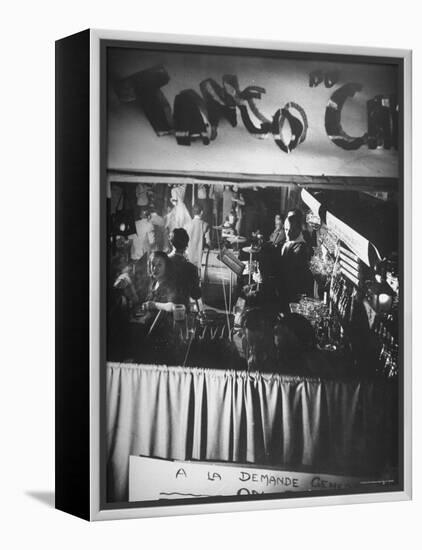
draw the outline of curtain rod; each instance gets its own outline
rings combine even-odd
[[[359,189],[363,190],[392,191],[398,190],[398,178],[390,178],[347,176],[283,175],[215,172],[187,171],[170,171],[123,169],[107,169],[107,181],[131,181],[157,183],[239,183],[249,184],[284,185],[325,189],[351,188],[355,190]]]

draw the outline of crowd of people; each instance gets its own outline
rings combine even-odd
[[[135,232],[123,241],[130,243],[129,257],[125,262],[123,253],[117,249],[116,254],[111,258],[109,300],[109,337],[111,354],[137,356],[132,341],[147,338],[153,329],[156,350],[170,349],[177,344],[171,327],[176,308],[182,308],[186,315],[192,310],[200,317],[209,306],[203,304],[200,275],[203,250],[215,246],[215,232],[219,246],[230,246],[220,228],[230,226],[234,237],[249,227],[246,237],[256,251],[260,273],[259,285],[239,285],[239,294],[246,298],[241,330],[224,345],[225,353],[233,358],[233,366],[246,365],[250,368],[257,368],[259,362],[274,370],[281,359],[312,347],[312,329],[305,319],[299,320],[289,312],[289,303],[312,291],[312,279],[308,265],[312,254],[312,237],[305,229],[301,210],[291,210],[283,217],[280,212],[275,214],[273,230],[264,237],[257,228],[257,220],[250,221],[245,198],[239,188],[225,186],[222,192],[226,216],[225,223],[215,227],[204,220],[204,199],[196,201],[190,213],[184,202],[185,186],[174,186],[171,191],[170,207],[165,215],[158,213],[153,202],[139,205],[139,216],[135,223]],[[138,318],[136,338],[127,330],[129,317]],[[195,345],[191,355],[195,357]],[[269,334],[272,344],[267,342]]]

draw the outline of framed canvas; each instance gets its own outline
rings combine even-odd
[[[97,520],[411,499],[411,172],[411,51],[89,30],[56,42],[56,507],[89,520]]]

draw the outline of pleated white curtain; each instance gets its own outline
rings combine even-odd
[[[168,459],[225,461],[279,466],[297,470],[346,474],[359,474],[376,470],[391,452],[391,426],[387,412],[391,410],[391,397],[388,385],[371,382],[325,380],[232,371],[160,366],[108,363],[107,371],[107,501],[112,502],[128,501],[128,464],[130,455],[141,455]]]

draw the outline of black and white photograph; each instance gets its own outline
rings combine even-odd
[[[101,367],[102,505],[107,508],[195,503],[392,492],[403,490],[403,262],[402,65],[392,58],[131,42],[107,40],[102,41],[101,175],[103,219],[102,242],[103,311],[105,319],[104,363]]]
[[[94,546],[104,550],[136,546],[158,550],[268,549],[283,546],[316,550],[396,549],[416,546],[422,509],[420,364],[421,257],[419,212],[422,198],[418,101],[422,88],[420,19],[416,3],[407,0],[393,5],[357,0],[348,4],[325,0],[288,4],[272,0],[254,3],[218,1],[208,4],[187,0],[51,3],[5,3],[2,42],[3,245],[2,296],[2,484],[0,545],[5,548],[76,550]]]

